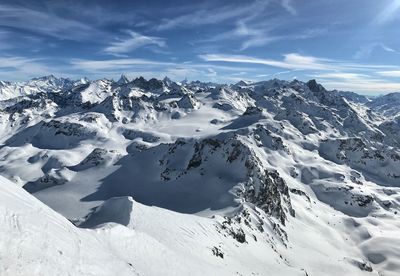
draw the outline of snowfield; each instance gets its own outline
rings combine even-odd
[[[176,83],[167,78],[163,80],[138,78],[131,81],[123,76],[117,82],[105,79],[92,81],[85,79],[75,81],[49,76],[18,83],[1,82],[0,95],[0,275],[279,275],[399,275],[400,271],[400,107],[393,103],[400,97],[395,93],[371,99],[350,92],[328,91],[314,80],[307,82],[273,80],[255,83],[241,82],[231,85],[196,82]]]

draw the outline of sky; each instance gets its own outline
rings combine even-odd
[[[17,81],[50,74],[62,77],[95,79],[104,77],[118,79],[122,73],[131,78],[140,76],[162,78],[166,76],[178,81],[183,79],[230,83],[241,80],[258,81],[276,78],[288,80],[296,79],[303,80],[316,79],[329,89],[347,90],[370,95],[400,91],[400,0],[268,0],[258,1],[234,0],[184,1],[178,0],[166,1],[102,0],[92,1],[60,0],[56,1],[38,0],[1,0],[0,5],[0,80]]]

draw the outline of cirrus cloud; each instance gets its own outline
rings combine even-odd
[[[164,38],[152,36],[146,36],[134,31],[127,31],[129,37],[125,39],[120,39],[117,41],[113,42],[107,47],[104,50],[105,53],[118,55],[131,52],[139,48],[147,46],[156,46],[162,48],[166,48],[166,43]]]

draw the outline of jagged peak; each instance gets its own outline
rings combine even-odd
[[[185,78],[182,82],[181,80],[181,84],[184,85],[189,84],[189,82],[187,78]]]
[[[173,82],[169,77],[165,76],[163,79],[163,82],[168,83],[172,83]]]
[[[306,84],[312,92],[326,92],[327,90],[320,84],[314,79],[310,79],[312,80],[309,80]]]
[[[52,83],[59,83],[68,82],[72,82],[72,80],[68,78],[60,77],[56,77],[55,75],[51,74],[49,75],[38,77],[33,78],[27,83],[32,82],[42,81],[47,82],[45,81]]]
[[[78,81],[80,84],[86,84],[90,82],[90,80],[86,77],[84,77],[82,78]]]
[[[10,82],[4,81],[0,81],[0,86],[5,86],[10,85]]]
[[[52,79],[56,79],[56,77],[52,74],[48,75],[39,77],[32,78],[31,80],[45,80]]]
[[[117,84],[121,85],[126,84],[130,82],[128,78],[127,79],[126,75],[122,74],[121,75],[118,81],[117,80]]]
[[[132,81],[137,82],[146,82],[147,80],[142,76],[140,76],[136,78]]]
[[[233,85],[236,86],[246,86],[250,84],[250,82],[242,80],[241,80],[235,84]]]

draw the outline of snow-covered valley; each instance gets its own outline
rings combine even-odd
[[[130,81],[124,76],[118,81],[104,79],[91,81],[86,79],[77,81],[49,76],[18,83],[0,82],[0,275],[306,275],[400,275],[400,109],[398,92],[371,99],[349,92],[329,91],[312,79],[308,82],[273,80],[254,83],[241,82],[231,85],[197,82],[176,83],[167,78],[161,80],[138,78]]]

